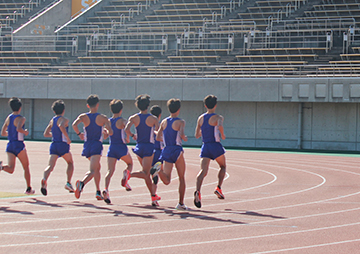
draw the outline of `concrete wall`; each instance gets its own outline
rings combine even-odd
[[[51,104],[56,99],[63,99],[66,104],[66,116],[72,121],[81,113],[87,111],[85,99],[91,93],[98,94],[101,100],[99,112],[110,116],[108,104],[112,98],[121,98],[124,102],[123,116],[127,118],[138,110],[134,107],[134,99],[138,94],[145,93],[151,95],[152,105],[159,104],[163,109],[163,117],[168,116],[166,101],[170,98],[174,97],[182,99],[182,107],[180,116],[186,120],[186,133],[189,138],[188,145],[200,145],[202,141],[194,139],[194,132],[197,118],[204,110],[202,99],[208,94],[216,94],[219,100],[217,112],[225,117],[225,132],[228,138],[222,142],[226,146],[262,148],[288,148],[295,149],[300,146],[305,149],[314,149],[360,151],[360,128],[359,124],[360,80],[356,79],[223,79],[32,79],[10,78],[0,80],[0,120],[3,121],[10,112],[7,102],[9,97],[16,96],[22,98],[24,103],[23,114],[27,119],[27,126],[31,131],[31,138],[42,139],[42,134],[52,115]],[[71,128],[71,137],[76,140],[77,137]]]

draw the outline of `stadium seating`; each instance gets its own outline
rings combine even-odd
[[[360,0],[323,0],[319,1],[293,0],[245,0],[235,1],[213,0],[152,1],[140,0],[112,0],[103,2],[95,12],[86,16],[86,22],[72,24],[58,32],[56,36],[55,45],[42,48],[27,40],[16,44],[4,32],[0,38],[0,75],[37,75],[87,77],[156,77],[204,77],[244,77],[317,75],[321,76],[358,75],[360,71],[360,48],[359,24],[360,16]],[[0,6],[0,19],[4,19],[26,3],[22,0],[5,0]],[[344,44],[343,39],[344,33],[352,37]]]

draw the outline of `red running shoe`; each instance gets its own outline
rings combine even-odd
[[[130,174],[129,170],[124,170],[123,175],[123,177],[121,181],[121,185],[126,188],[128,181],[130,178]]]
[[[157,201],[161,200],[161,197],[156,194],[154,194],[156,195],[151,197],[152,201]]]
[[[219,199],[225,199],[225,197],[222,192],[222,191],[219,187],[215,187],[217,188],[215,189],[214,194],[216,194]]]
[[[81,192],[83,188],[83,187],[80,181],[78,180],[77,179],[76,184],[75,196],[78,200],[80,197]]]
[[[201,195],[199,191],[195,191],[194,194],[194,204],[197,208],[201,208]]]

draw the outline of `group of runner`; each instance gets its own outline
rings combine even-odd
[[[65,116],[65,103],[61,100],[56,100],[51,107],[55,115],[50,121],[44,132],[44,137],[51,137],[50,154],[48,166],[45,168],[41,182],[41,193],[47,196],[47,181],[56,164],[57,159],[61,157],[67,162],[67,181],[65,187],[69,192],[75,192],[75,198],[79,198],[86,184],[94,178],[96,189],[96,199],[110,203],[109,187],[118,159],[124,161],[127,165],[123,173],[121,184],[127,191],[132,191],[128,181],[133,177],[144,179],[151,196],[151,202],[152,206],[158,206],[160,198],[156,193],[159,179],[166,185],[170,184],[172,170],[175,165],[179,179],[179,201],[175,209],[182,210],[189,209],[184,203],[186,185],[185,180],[185,172],[186,166],[182,142],[187,140],[185,133],[185,121],[179,117],[181,105],[181,100],[173,98],[167,101],[167,107],[171,115],[160,122],[162,109],[157,105],[150,107],[150,95],[144,94],[136,97],[135,104],[139,111],[127,120],[122,117],[123,103],[118,99],[113,99],[109,105],[113,115],[109,120],[105,115],[98,113],[99,103],[99,96],[91,94],[86,100],[89,111],[78,116],[72,124],[73,129],[80,139],[84,141],[82,155],[89,160],[90,166],[83,179],[77,181],[74,189],[71,183],[74,169],[73,159],[70,150],[71,139],[68,134],[69,120]],[[218,183],[214,192],[219,199],[225,199],[221,189],[226,171],[225,150],[219,141],[225,138],[222,116],[215,113],[217,105],[217,96],[209,95],[202,100],[207,111],[198,117],[195,132],[195,138],[202,138],[203,142],[200,155],[200,170],[196,180],[196,190],[194,194],[194,206],[201,208],[201,187],[204,179],[208,172],[211,159],[219,164]],[[27,187],[25,194],[34,194],[34,190],[31,186],[31,179],[29,167],[29,162],[23,138],[30,133],[24,127],[26,119],[21,115],[22,103],[19,98],[13,97],[8,101],[12,112],[6,119],[1,130],[1,136],[7,136],[9,141],[6,148],[8,159],[8,165],[3,164],[0,160],[0,170],[11,174],[14,172],[16,158],[18,158],[24,168]],[[103,140],[109,138],[110,145],[107,153],[108,169],[105,179],[105,187],[103,191],[100,190],[100,163],[103,147]],[[133,162],[127,146],[130,141],[130,137],[137,143],[132,150],[136,155],[142,168],[139,172],[133,172]],[[79,124],[83,125],[83,131],[79,130]],[[131,129],[135,129],[134,134]]]

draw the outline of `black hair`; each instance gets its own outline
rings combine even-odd
[[[65,109],[65,104],[63,100],[57,100],[55,101],[54,101],[51,107],[53,111],[54,111],[56,115],[59,115],[63,113]]]
[[[161,106],[155,105],[151,107],[150,112],[151,114],[157,117],[159,117],[162,112],[161,108],[159,107]]]
[[[110,103],[109,105],[112,112],[112,113],[116,114],[120,112],[123,108],[123,102],[121,100],[117,99],[113,99]]]
[[[146,94],[142,94],[144,95],[138,95],[135,100],[135,104],[138,109],[142,111],[146,110],[146,108],[147,110],[150,104],[150,96]]]
[[[217,97],[214,95],[207,95],[204,99],[203,101],[205,105],[208,109],[212,109],[216,106],[217,102]]]
[[[20,99],[16,97],[13,97],[9,99],[9,105],[12,110],[12,111],[16,112],[14,111],[19,111],[22,106],[22,104],[21,99]]]
[[[172,98],[167,101],[167,106],[169,110],[170,113],[174,113],[178,111],[180,109],[181,105],[180,99],[178,99]]]
[[[95,107],[98,102],[99,104],[99,99],[98,95],[94,94],[92,94],[88,96],[87,100],[87,104],[91,107]]]

